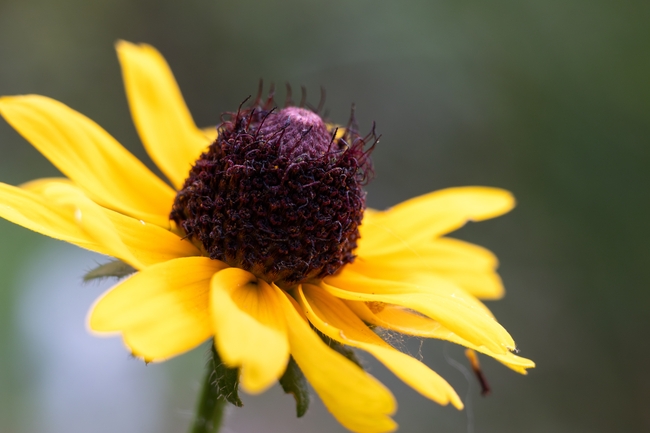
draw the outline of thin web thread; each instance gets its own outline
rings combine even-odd
[[[443,354],[445,359],[448,364],[460,372],[465,377],[468,387],[465,397],[465,409],[467,416],[467,433],[474,433],[474,425],[475,427],[473,408],[472,404],[473,378],[468,369],[463,365],[451,357],[448,352],[450,344],[451,343],[445,342],[443,346]]]
[[[475,421],[472,403],[473,377],[468,369],[450,356],[448,352],[450,343],[444,341],[443,350],[443,354],[445,359],[448,364],[460,372],[466,380],[468,387],[465,397],[465,409],[467,421],[467,433],[475,433]],[[422,255],[412,247],[410,243],[404,238],[398,235],[388,227],[374,223],[365,223],[380,229],[389,235],[395,240],[402,244],[404,248],[412,253],[416,256],[421,257]],[[391,343],[397,343],[398,338],[392,333],[385,333],[381,337],[392,337]],[[422,351],[423,340],[420,340],[419,354],[417,358],[423,360]],[[399,341],[405,350],[404,340]],[[402,350],[408,353],[408,351]]]

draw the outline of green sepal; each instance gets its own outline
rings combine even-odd
[[[239,370],[236,368],[229,368],[223,363],[213,343],[211,345],[211,350],[212,356],[211,363],[212,363],[211,367],[214,373],[213,379],[213,383],[218,398],[224,399],[237,407],[242,407],[243,404],[238,394],[239,380]]]
[[[239,399],[237,392],[238,384],[236,369],[229,369],[224,366],[213,344],[212,343],[210,358],[207,367],[201,394],[199,398],[196,415],[189,433],[217,433],[222,424],[226,405],[229,402],[237,406],[241,407],[242,403]],[[234,371],[234,375],[229,371],[230,370]]]
[[[291,356],[285,372],[279,381],[285,393],[292,394],[296,402],[296,413],[298,418],[302,417],[306,412],[309,406],[310,400],[309,392],[306,379],[303,373],[293,358]]]
[[[114,260],[107,263],[100,265],[86,273],[83,278],[84,283],[97,279],[110,278],[116,278],[121,279],[137,271],[137,270],[130,265],[119,260]]]
[[[327,344],[330,348],[339,353],[354,363],[361,368],[364,369],[360,362],[355,353],[351,348],[340,343],[332,339],[328,336],[315,329],[314,330],[319,336],[325,344]]]

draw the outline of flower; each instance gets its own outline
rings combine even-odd
[[[313,113],[292,106],[274,113],[258,99],[251,108],[239,110],[221,125],[218,137],[195,126],[170,70],[162,56],[151,46],[119,42],[117,48],[132,116],[146,150],[173,187],[156,176],[97,124],[64,104],[40,95],[0,97],[0,113],[13,127],[52,162],[67,178],[42,178],[17,187],[0,183],[0,216],[29,229],[118,259],[138,271],[102,295],[89,314],[89,328],[96,333],[120,333],[131,353],[148,361],[164,360],[190,350],[211,337],[224,364],[238,369],[241,387],[252,394],[262,392],[279,379],[293,358],[333,416],[348,429],[359,432],[385,432],[397,428],[391,417],[397,406],[391,393],[381,383],[323,341],[328,340],[369,352],[407,384],[437,403],[464,407],[451,385],[420,361],[393,348],[372,329],[377,327],[409,335],[451,341],[490,356],[521,374],[535,364],[512,353],[516,343],[479,299],[496,299],[504,295],[494,255],[486,249],[445,236],[470,221],[479,221],[505,214],[515,206],[511,193],[497,188],[475,187],[449,188],[411,199],[385,211],[366,210],[360,187],[369,168],[363,140],[351,126],[338,132]],[[268,186],[262,171],[277,183]]]

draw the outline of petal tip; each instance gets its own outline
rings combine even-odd
[[[119,55],[139,55],[152,53],[160,55],[157,49],[150,45],[145,43],[135,43],[121,39],[118,39],[115,43],[115,48]]]
[[[0,96],[0,113],[4,115],[5,114],[3,110],[8,108],[12,105],[30,95],[12,95],[10,96]]]
[[[117,39],[114,44],[116,49],[119,51],[121,49],[125,49],[136,46],[132,43],[128,41],[121,39]]]
[[[450,400],[451,404],[458,410],[463,410],[465,406],[464,405],[463,403],[457,395],[456,395],[450,398]]]

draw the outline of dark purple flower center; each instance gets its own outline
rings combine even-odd
[[[230,114],[218,128],[218,137],[192,168],[182,190],[177,194],[170,218],[180,225],[189,237],[200,242],[210,258],[224,261],[233,266],[245,269],[268,281],[292,284],[333,274],[344,265],[353,261],[365,204],[365,194],[362,188],[370,170],[369,151],[364,149],[367,139],[375,136],[360,137],[353,128],[347,128],[343,137],[335,137],[319,115],[306,109],[291,106],[275,112],[259,105]]]

